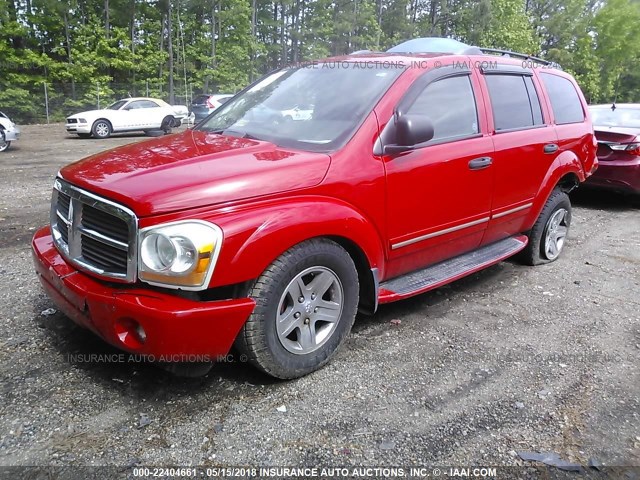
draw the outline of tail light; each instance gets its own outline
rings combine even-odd
[[[216,106],[213,102],[211,98],[208,98],[206,102],[209,109],[215,109],[216,107]]]
[[[640,143],[633,143],[629,144],[610,144],[609,146],[612,150],[617,151],[623,151],[628,154],[638,156],[640,156]]]

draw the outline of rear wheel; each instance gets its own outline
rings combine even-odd
[[[173,116],[166,116],[162,121],[160,129],[166,134],[170,134],[172,131],[172,129],[176,120]]]
[[[250,295],[256,302],[256,308],[242,329],[235,344],[254,366],[268,374],[281,379],[290,379],[300,377],[320,368],[330,360],[348,335],[355,318],[359,294],[358,275],[351,257],[341,246],[327,239],[318,239],[302,243],[285,252],[267,268],[251,289]]]
[[[571,221],[571,205],[569,197],[564,191],[557,189],[552,192],[533,227],[528,235],[529,243],[520,256],[525,263],[531,265],[538,265],[555,261],[560,255],[564,247]]]
[[[92,127],[92,133],[95,138],[103,139],[107,138],[111,135],[112,131],[112,127],[109,121],[102,119],[98,119],[100,120],[95,121]]]

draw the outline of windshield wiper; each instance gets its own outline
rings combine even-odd
[[[256,140],[263,140],[252,134],[246,132],[242,132],[235,130],[226,128],[224,129],[219,129],[211,131],[210,133],[217,134],[226,135],[241,138]]]

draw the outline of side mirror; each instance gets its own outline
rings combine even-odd
[[[430,141],[434,136],[434,127],[432,122],[427,116],[419,115],[406,114],[400,116],[395,122],[395,136],[396,144],[385,145],[384,150],[384,154],[390,155],[412,150],[418,145]]]

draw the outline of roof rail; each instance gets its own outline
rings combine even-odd
[[[512,57],[527,60],[543,65],[549,66],[553,68],[562,69],[560,65],[555,62],[550,61],[542,59],[541,58],[525,54],[511,51],[507,50],[497,49],[478,47],[483,53],[488,54],[495,54],[508,57]]]

